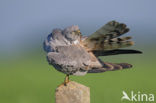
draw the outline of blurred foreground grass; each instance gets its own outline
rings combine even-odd
[[[63,82],[65,75],[61,73],[56,71],[53,67],[48,65],[45,57],[45,53],[41,52],[37,53],[32,53],[32,55],[27,55],[17,58],[11,59],[1,60],[0,67],[0,103],[54,103],[54,94],[56,86]],[[156,76],[156,68],[154,51],[150,50],[152,51],[145,52],[141,55],[132,55],[110,56],[101,59],[111,62],[127,62],[132,64],[135,66],[131,69],[111,72],[107,72],[98,74],[88,74],[85,76],[79,77],[75,76],[71,76],[71,80],[78,82],[90,87],[91,91],[91,103],[121,103],[122,92],[123,90],[129,93],[133,90],[136,94],[139,90],[142,93],[152,93],[156,95],[156,84],[155,80]],[[123,101],[124,103],[128,101]]]

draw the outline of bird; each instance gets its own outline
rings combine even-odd
[[[53,66],[56,70],[65,74],[66,74],[65,81],[64,79],[64,83],[66,86],[68,82],[69,84],[69,76],[71,75],[82,76],[88,73],[102,73],[102,72],[118,70],[127,69],[132,67],[132,65],[128,63],[117,63],[105,62],[103,61],[98,57],[103,56],[115,55],[124,54],[141,54],[142,52],[138,50],[126,49],[121,49],[127,47],[134,45],[134,41],[130,41],[131,37],[132,36],[119,37],[121,36],[129,31],[129,28],[125,25],[127,24],[116,22],[118,21],[112,20],[114,21],[110,21],[103,26],[95,32],[90,35],[86,36],[81,33],[79,28],[78,25],[73,25],[68,27],[64,29],[61,29],[57,28],[52,30],[52,31],[47,37],[44,41],[43,46],[44,50],[47,54],[47,60],[49,64]]]

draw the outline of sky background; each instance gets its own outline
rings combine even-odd
[[[65,28],[66,26],[70,26],[74,24],[79,25],[80,29],[83,34],[88,35],[92,33],[106,23],[111,20],[115,20],[117,21],[126,23],[131,30],[128,34],[133,36],[134,40],[138,42],[137,46],[138,45],[143,44],[143,45],[155,43],[156,33],[156,14],[155,12],[156,8],[155,3],[156,5],[156,0],[65,0],[25,0],[0,0],[0,49],[0,53],[4,53],[7,54],[29,50],[36,48],[41,47],[43,41],[50,32],[55,28]]]

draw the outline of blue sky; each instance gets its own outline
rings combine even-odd
[[[145,40],[151,42],[151,40],[155,40],[156,20],[156,5],[155,7],[156,1],[154,0],[63,0],[6,0],[0,0],[0,47],[2,52],[9,51],[17,51],[21,49],[27,49],[32,46],[36,45],[42,45],[42,42],[47,35],[51,32],[53,28],[63,28],[70,25],[75,24],[79,25],[81,32],[87,35],[93,32],[107,22],[111,20],[115,20],[126,23],[130,27],[132,35],[138,40],[143,41]]]

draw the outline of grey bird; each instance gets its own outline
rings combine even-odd
[[[133,65],[126,63],[114,63],[104,62],[97,57],[102,56],[104,56],[121,54],[125,54],[142,53],[142,52],[137,50],[123,49],[119,49],[126,47],[131,46],[135,43],[131,41],[128,40],[132,38],[130,37],[118,37],[128,32],[129,30],[125,24],[114,21],[110,21],[95,32],[92,34],[88,36],[83,36],[80,31],[79,26],[75,25],[68,27],[63,30],[59,29],[54,29],[51,34],[50,33],[44,42],[44,49],[47,53],[47,59],[50,65],[54,65],[52,66],[57,70],[66,74],[66,78],[65,79],[64,84],[67,84],[69,81],[69,75],[78,75],[76,76],[84,75],[88,73],[99,73],[107,71],[111,71],[124,69],[133,67],[131,66]]]

